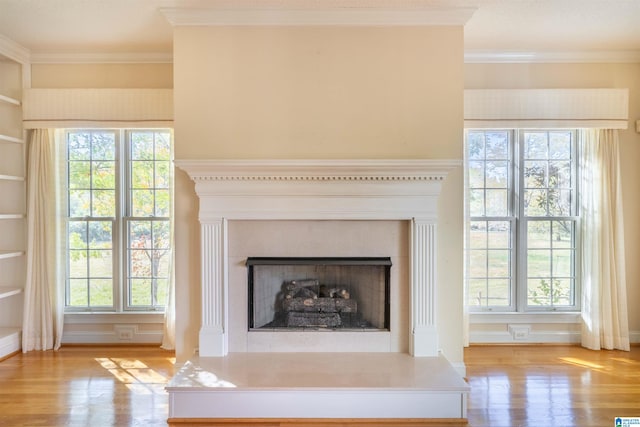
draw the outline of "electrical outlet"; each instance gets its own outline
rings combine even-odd
[[[137,325],[115,325],[114,328],[115,334],[117,339],[121,341],[132,341],[137,331]]]
[[[530,331],[530,326],[526,325],[509,325],[509,331],[512,336],[513,340],[525,340],[528,338]]]

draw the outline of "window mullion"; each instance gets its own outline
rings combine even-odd
[[[516,278],[516,311],[521,312],[525,311],[527,291],[527,245],[526,232],[528,225],[527,217],[525,216],[524,195],[525,180],[524,177],[524,139],[522,130],[515,131],[514,156],[514,164],[517,164],[516,182],[514,184],[514,189],[517,195],[517,201],[515,214],[517,221],[516,235],[514,237],[516,241],[516,263],[517,267]]]
[[[115,307],[117,312],[121,312],[123,308],[122,301],[122,248],[123,240],[122,235],[122,211],[123,207],[122,198],[123,191],[122,180],[123,175],[122,171],[123,157],[123,132],[121,130],[116,133],[116,160],[115,171],[116,177],[115,181],[116,191],[116,216],[114,219],[114,251],[113,255],[114,271],[114,281],[113,279]]]

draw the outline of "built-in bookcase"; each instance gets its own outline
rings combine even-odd
[[[22,109],[23,67],[28,66],[0,52],[0,359],[21,350],[21,331],[24,287],[26,270],[26,160],[26,151],[25,136],[22,124]]]

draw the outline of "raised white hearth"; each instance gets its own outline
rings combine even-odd
[[[376,421],[398,419],[424,420],[461,419],[466,418],[466,401],[468,386],[443,357],[425,357],[417,358],[401,353],[231,353],[223,358],[194,358],[183,366],[167,388],[170,395],[170,422],[175,424],[192,419],[238,419],[253,420],[276,419],[375,419]]]
[[[175,163],[192,178],[200,202],[202,315],[199,339],[199,357],[189,361],[167,387],[170,397],[170,417],[173,421],[194,418],[418,418],[465,418],[468,387],[439,351],[436,317],[437,297],[436,247],[437,202],[442,182],[450,170],[460,165],[459,161],[435,160],[292,160],[285,161],[242,160],[182,160]],[[379,250],[391,241],[400,242],[402,255],[361,253],[337,254],[341,256],[391,256],[393,260],[391,295],[391,325],[388,331],[362,332],[275,332],[249,331],[247,325],[246,267],[235,251],[247,237],[243,230],[256,228],[258,237],[272,226],[275,237],[290,234],[313,242],[295,249],[295,256],[334,256],[326,253],[312,253],[318,236],[342,235],[357,227],[371,228],[371,239],[390,226],[407,233],[403,240],[383,235],[370,247]],[[283,237],[267,239],[276,255],[282,252],[278,245],[290,246]],[[351,370],[344,375],[336,375],[336,367],[331,360],[349,365]],[[329,413],[316,411],[319,402],[341,409]],[[306,222],[314,223],[319,231],[304,233]],[[275,256],[261,251],[247,256]],[[256,245],[265,248],[264,239]]]

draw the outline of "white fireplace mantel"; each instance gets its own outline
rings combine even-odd
[[[436,254],[437,200],[441,190],[441,185],[448,172],[462,164],[459,160],[413,160],[177,160],[176,165],[185,171],[195,183],[195,190],[200,200],[199,217],[201,225],[201,251],[202,321],[199,338],[200,356],[225,356],[228,351],[228,235],[227,220],[411,220],[410,277],[410,353],[415,356],[436,356],[438,351],[438,340],[436,320]]]

